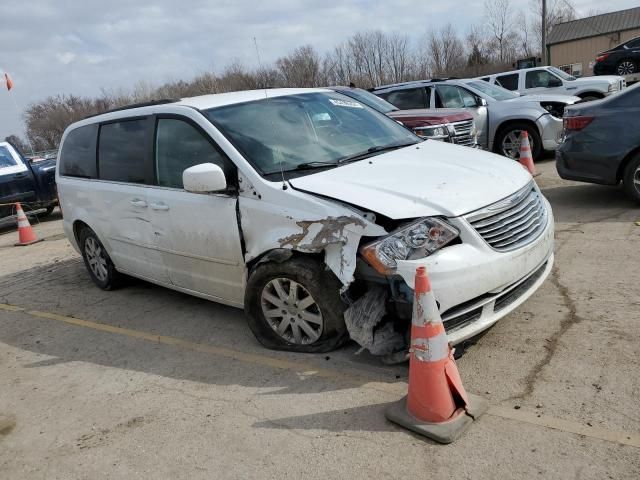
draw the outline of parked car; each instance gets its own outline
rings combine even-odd
[[[473,115],[478,133],[478,142],[484,148],[514,159],[519,157],[520,133],[524,130],[528,131],[534,160],[538,158],[544,150],[554,150],[559,142],[562,126],[562,115],[565,107],[581,100],[577,97],[562,95],[540,95],[522,96],[495,85],[476,79],[464,80],[449,79],[445,80],[429,80],[403,83],[375,88],[371,91],[395,105],[411,106],[415,108],[465,108]]]
[[[576,78],[553,66],[546,66],[505,72],[483,77],[480,79],[512,91],[516,91],[524,95],[549,93],[554,94],[575,95],[586,101],[599,99],[617,92],[626,87],[624,78],[617,76],[584,77]]]
[[[640,83],[628,88],[620,94],[600,101],[576,105],[567,108],[565,113],[563,141],[556,152],[556,164],[559,175],[565,179],[608,185],[618,185],[621,181],[627,194],[640,203]]]
[[[593,69],[594,75],[602,75],[613,74],[622,76],[634,74],[640,72],[640,37],[635,37],[611,49],[601,53],[596,57]]]
[[[44,160],[34,164],[28,161],[9,142],[0,142],[0,218],[11,215],[14,211],[15,202],[21,202],[25,210],[37,210],[44,209],[42,216],[50,214],[57,203],[57,194],[55,182],[55,160]]]
[[[401,110],[395,106],[379,97],[363,89],[353,87],[335,86],[330,89],[355,99],[394,119],[421,137],[436,140],[472,147],[477,147],[477,132],[473,116],[463,109],[419,109]]]
[[[384,293],[373,297],[389,315],[405,325],[411,317],[414,277],[417,266],[426,266],[451,340],[454,344],[479,333],[521,304],[539,287],[552,268],[554,227],[551,208],[528,173],[516,163],[482,151],[421,139],[393,120],[354,99],[327,89],[274,89],[201,96],[107,113],[72,124],[63,135],[57,177],[66,235],[83,257],[91,278],[103,290],[113,289],[122,272],[189,294],[245,309],[251,331],[266,347],[299,351],[329,351],[348,339],[344,314],[365,315],[353,301],[376,288]]]

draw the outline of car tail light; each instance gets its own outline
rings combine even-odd
[[[610,54],[609,53],[605,53],[596,57],[595,61],[597,62],[601,62],[605,60]]]
[[[594,117],[592,116],[576,116],[574,117],[565,117],[563,120],[563,126],[565,130],[582,130],[593,121]]]

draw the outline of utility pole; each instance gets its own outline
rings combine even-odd
[[[546,0],[542,0],[542,7],[541,30],[541,59],[543,65],[547,65],[546,43],[547,23],[547,9]]]

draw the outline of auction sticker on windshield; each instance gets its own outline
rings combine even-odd
[[[354,101],[350,101],[335,99],[329,99],[329,100],[333,105],[346,107],[357,108],[363,108],[363,106],[359,103]]]

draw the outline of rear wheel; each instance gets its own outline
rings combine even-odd
[[[622,76],[632,74],[638,72],[638,66],[634,61],[630,60],[622,60],[617,64],[616,69],[617,74]]]
[[[515,159],[519,159],[520,141],[520,136],[522,131],[527,131],[531,148],[532,155],[534,162],[539,157],[542,151],[542,144],[540,135],[535,127],[526,123],[512,123],[500,129],[496,137],[494,144],[494,151],[509,158]]]
[[[339,293],[341,284],[333,274],[325,269],[323,264],[311,258],[299,257],[281,263],[271,262],[258,265],[249,277],[245,299],[245,311],[250,328],[260,343],[270,349],[304,352],[326,352],[336,349],[348,339],[343,313],[347,306],[342,300]]]
[[[111,290],[118,287],[121,281],[121,276],[115,267],[104,247],[94,232],[90,228],[86,227],[80,232],[79,241],[85,265],[92,279],[97,286],[104,290]]]
[[[632,199],[639,203],[640,203],[640,154],[637,154],[629,163],[624,170],[623,179],[623,187],[627,195]]]

